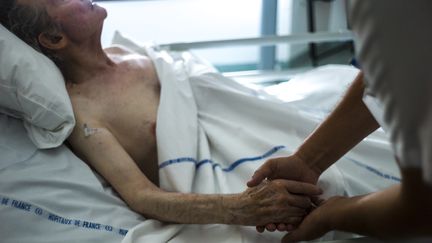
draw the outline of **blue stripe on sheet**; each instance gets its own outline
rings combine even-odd
[[[219,164],[209,159],[198,161],[190,157],[186,157],[169,160],[164,162],[160,164],[159,169],[162,169],[173,164],[184,163],[194,163],[198,170],[202,165],[207,164],[211,164],[214,170],[217,167],[221,168],[222,171],[226,172],[230,172],[240,165],[247,162],[251,162],[264,159],[272,155],[282,149],[287,147],[280,145],[282,146],[277,146],[273,148],[264,154],[260,156],[240,159],[229,165],[228,167],[224,168]],[[387,174],[376,169],[370,166],[353,159],[346,156],[345,158],[350,161],[372,173],[385,179],[394,181],[401,182],[400,178]]]
[[[400,183],[401,181],[401,179],[392,175],[387,174],[382,172],[377,169],[370,166],[362,163],[358,161],[348,157],[345,157],[346,159],[363,168],[374,174],[383,178],[389,180],[395,181]]]
[[[76,228],[87,229],[87,230],[104,232],[123,237],[127,234],[128,230],[112,226],[90,221],[82,220],[67,218],[57,215],[45,209],[36,206],[30,203],[4,196],[0,195],[0,207],[6,207],[13,210],[19,210],[25,212],[29,214],[34,215],[52,223],[59,224],[70,227]]]
[[[217,167],[221,168],[221,170],[225,172],[230,172],[240,165],[247,162],[251,162],[264,159],[271,156],[272,155],[280,150],[285,148],[285,146],[276,146],[264,154],[260,156],[240,159],[231,164],[226,168],[222,168],[223,167],[219,164],[209,159],[207,159],[199,161],[190,157],[179,158],[170,160],[164,162],[159,165],[159,169],[162,169],[173,164],[184,163],[194,163],[196,167],[196,169],[199,169],[202,165],[207,164],[212,164],[213,170]]]

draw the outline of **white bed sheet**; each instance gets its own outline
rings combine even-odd
[[[260,237],[252,227],[243,227],[216,225],[199,226],[195,225],[181,226],[180,232],[177,225],[166,225],[154,220],[147,220],[130,210],[101,178],[64,146],[49,150],[37,150],[26,135],[21,121],[0,114],[0,234],[4,243],[13,242],[118,242],[161,242],[167,236],[171,242],[199,242],[203,241],[228,242],[255,242],[265,239],[269,242],[277,242],[281,235],[269,234]],[[348,84],[347,77],[353,77],[353,70],[343,66],[320,69],[299,76],[293,80],[276,88],[280,95],[288,92],[291,104],[298,103],[300,112],[309,117],[317,124],[339,98]],[[340,170],[346,171],[343,175],[348,190],[344,192],[350,195],[360,191],[371,191],[376,190],[375,186],[370,187],[359,178],[369,178],[370,185],[398,183],[398,171],[393,161],[386,138],[382,131],[378,131],[339,162]],[[316,102],[316,105],[304,107],[299,105],[305,100]],[[305,85],[317,88],[317,90],[300,88]],[[299,136],[306,136],[310,130],[305,130]],[[262,95],[261,91],[254,91],[257,96]],[[386,163],[375,164],[375,160]],[[144,223],[147,227],[138,227]],[[279,96],[278,100],[284,100]],[[127,237],[123,236],[128,232]],[[146,240],[142,240],[143,235]]]
[[[245,189],[245,184],[255,169],[267,159],[276,156],[289,155],[332,109],[358,73],[357,69],[346,66],[327,66],[300,75],[287,83],[273,89],[281,91],[279,96],[271,96],[265,91],[248,89],[224,77],[206,62],[189,53],[179,53],[167,52],[151,46],[141,47],[118,35],[116,41],[121,44],[128,44],[131,48],[148,54],[155,64],[162,87],[157,126],[160,183],[162,188],[182,192],[207,193],[236,193]],[[320,179],[320,185],[325,188],[326,196],[337,195],[358,195],[382,189],[399,182],[399,172],[393,158],[387,138],[383,132],[379,130],[359,145],[324,174]],[[278,242],[281,234],[259,235],[250,227],[214,225],[199,226],[191,225],[164,225],[154,221],[145,221],[130,231],[122,243],[161,242],[191,242],[199,240],[209,242],[249,242]],[[341,235],[329,233],[324,239],[331,239]],[[281,93],[287,93],[291,96],[285,100],[281,97]]]
[[[0,114],[0,234],[2,243],[25,242],[39,243],[70,242],[120,242],[129,229],[141,222],[143,218],[129,209],[117,196],[106,183],[83,162],[79,159],[65,146],[49,150],[38,150],[29,139],[21,121]]]

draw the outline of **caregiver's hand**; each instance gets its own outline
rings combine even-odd
[[[277,180],[269,181],[265,180],[256,187],[249,188],[236,196],[235,200],[230,201],[227,208],[233,224],[252,225],[263,225],[274,222],[282,222],[296,225],[300,223],[311,205],[310,196],[316,196],[322,192],[319,188],[312,184],[285,180]]]
[[[313,240],[322,236],[328,232],[333,230],[331,225],[332,217],[344,204],[346,198],[337,196],[338,197],[333,197],[322,203],[314,210],[308,215],[304,219],[298,227],[298,228],[292,231],[285,236],[282,240],[283,243],[303,241]]]
[[[314,168],[306,163],[298,154],[294,154],[288,157],[283,157],[271,159],[264,163],[254,174],[251,179],[247,184],[250,187],[256,186],[258,184],[266,178],[270,180],[277,179],[283,179],[294,180],[314,184],[316,184],[318,179],[321,174],[319,170]],[[281,231],[290,231],[294,229],[296,224],[280,221],[278,224],[276,221],[269,224],[263,225],[257,225],[256,229],[258,232],[262,232],[266,229],[272,232],[276,230]]]
[[[277,179],[283,179],[292,180],[316,184],[321,172],[309,165],[296,154],[287,157],[283,157],[271,159],[265,162],[254,174],[250,180],[247,184],[249,187],[253,187],[257,185],[262,182],[266,178],[270,180]]]

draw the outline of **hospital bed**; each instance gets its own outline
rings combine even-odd
[[[129,209],[105,180],[78,158],[64,145],[53,137],[65,135],[58,131],[48,132],[49,128],[40,129],[32,127],[32,121],[44,122],[35,117],[28,117],[8,109],[3,109],[0,117],[0,228],[1,242],[122,242],[139,242],[140,236],[147,235],[158,238],[154,234],[164,235],[173,230],[171,226],[152,220],[147,220]],[[270,94],[281,102],[301,103],[305,99],[314,100],[319,97],[313,95],[321,92],[326,93],[332,98],[327,107],[336,102],[344,87],[340,87],[348,79],[352,79],[356,73],[352,68],[344,66],[329,66],[295,77],[293,73],[281,73],[273,74],[279,81],[282,77],[293,81],[277,86],[271,86],[264,89],[255,86],[252,92],[261,99],[264,94]],[[382,156],[388,160],[392,160],[386,139],[382,133],[377,133],[366,146],[361,147],[343,162],[346,169],[351,169],[379,184],[389,184],[398,183],[399,177],[396,167],[376,167],[363,161],[371,161],[375,156],[367,153],[372,145],[379,147],[378,157]],[[286,42],[313,42],[352,38],[351,32],[341,33],[320,33],[292,36],[272,37],[191,43],[178,43],[164,44],[155,49],[164,49],[176,56],[195,56],[186,50],[212,46],[258,44],[262,45]],[[187,239],[191,242],[210,241],[202,233],[207,232],[208,236],[220,232],[222,228],[235,226],[192,226],[186,229],[187,238],[171,238],[171,242],[182,242]],[[235,232],[242,232],[236,237],[244,242],[258,242],[263,239],[276,239],[268,233],[261,238],[255,238],[254,228],[240,229],[235,228]],[[19,72],[28,68],[37,68],[41,63],[40,57],[31,53],[31,58],[24,60],[19,58],[14,67]],[[299,106],[299,110],[316,122],[322,119],[329,110],[323,107],[319,110]],[[125,44],[132,49],[140,46],[118,34],[115,43]],[[8,86],[2,83],[2,95],[7,91],[14,91],[12,85]],[[5,39],[0,39],[0,51],[6,54]],[[61,123],[61,128],[70,129],[73,123]],[[151,221],[146,227],[133,230],[135,226]],[[55,144],[55,148],[37,149],[48,144]],[[363,182],[357,181],[364,190],[372,190],[376,188],[362,187]],[[256,72],[249,75],[259,78],[262,73]],[[1,75],[2,82],[7,78],[3,70]],[[341,83],[331,84],[337,78]],[[248,79],[248,75],[243,75],[240,79]],[[251,239],[243,234],[253,234]],[[232,242],[228,236],[224,242]],[[27,48],[20,44],[20,50]],[[267,79],[272,76],[265,73]],[[28,108],[25,112],[35,108]],[[34,62],[29,63],[32,57]]]

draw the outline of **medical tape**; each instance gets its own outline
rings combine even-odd
[[[20,210],[37,216],[50,222],[67,226],[97,231],[111,233],[123,237],[128,233],[127,229],[118,228],[113,226],[84,220],[72,219],[63,217],[50,212],[47,210],[36,206],[29,203],[0,195],[0,207],[4,207],[16,210]]]
[[[98,132],[99,130],[96,128],[92,128],[90,127],[86,124],[84,124],[83,127],[85,137],[88,137]]]

